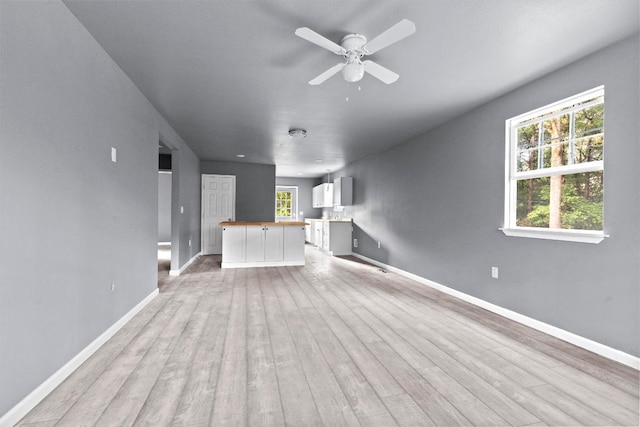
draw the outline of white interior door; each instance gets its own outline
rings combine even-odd
[[[218,224],[222,221],[235,221],[235,185],[236,181],[235,176],[213,175],[202,175],[202,221],[201,225],[202,231],[202,255],[222,254],[222,227]]]

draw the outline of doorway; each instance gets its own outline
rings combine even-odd
[[[171,149],[161,142],[159,142],[158,171],[158,278],[159,280],[168,275],[171,268],[171,249],[172,197],[172,158]]]
[[[202,234],[201,238],[203,255],[218,254],[222,254],[222,227],[218,224],[223,221],[235,221],[236,176],[226,175],[214,175],[202,174],[202,221],[201,226]]]

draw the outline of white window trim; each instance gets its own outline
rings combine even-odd
[[[516,225],[516,204],[512,202],[517,198],[517,179],[533,178],[543,176],[579,173],[600,170],[604,170],[604,161],[598,161],[530,171],[517,172],[515,158],[512,144],[514,140],[512,134],[515,130],[514,123],[521,125],[529,120],[537,121],[544,112],[562,109],[581,101],[597,96],[604,95],[604,86],[600,86],[563,100],[506,120],[505,125],[505,187],[504,226],[498,229],[508,236],[598,244],[605,238],[610,236],[603,231],[587,230],[553,229],[532,227],[521,227]]]
[[[578,230],[556,229],[543,229],[531,227],[517,227],[513,228],[499,228],[506,236],[556,240],[560,240],[565,241],[596,244],[601,242],[604,238],[609,237],[609,235],[599,231]]]

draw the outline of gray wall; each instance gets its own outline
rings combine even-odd
[[[597,53],[514,91],[429,132],[381,154],[353,164],[335,174],[354,176],[354,206],[347,208],[345,214],[355,218],[355,237],[359,239],[359,253],[514,311],[639,357],[640,210],[639,173],[639,49],[638,36]],[[606,92],[605,205],[605,230],[612,236],[597,245],[504,236],[498,229],[503,224],[505,125],[506,119],[603,84]],[[491,265],[500,267],[500,279],[490,278]]]
[[[158,174],[158,242],[171,242],[171,195],[172,173],[160,172]]]
[[[300,178],[276,177],[276,185],[293,186],[298,186],[298,212],[303,211],[304,218],[320,218],[322,214],[322,209],[312,207],[312,190],[318,180],[314,178]]]
[[[172,150],[172,183],[171,260],[171,270],[177,271],[201,251],[200,219],[201,215],[201,187],[200,160],[179,137],[171,127],[163,120],[161,123],[160,136],[161,141]]]
[[[2,107],[0,124],[0,415],[5,413],[157,288],[158,186],[158,140],[165,137],[180,154],[178,181],[180,203],[188,207],[183,220],[175,221],[186,234],[199,222],[199,160],[61,2],[44,2],[2,2],[0,20],[2,47],[0,52]],[[117,164],[110,161],[111,146],[117,147]],[[115,291],[110,290],[112,280],[116,285]],[[190,254],[185,251],[182,263]]]
[[[236,221],[274,221],[275,217],[275,165],[270,165],[234,162],[201,161],[201,174],[232,175],[236,176]]]

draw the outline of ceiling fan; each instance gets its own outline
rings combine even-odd
[[[349,82],[356,82],[362,80],[365,71],[388,85],[394,82],[400,77],[396,73],[370,60],[362,60],[363,57],[377,52],[382,49],[407,37],[415,32],[416,28],[414,23],[407,19],[403,19],[370,41],[364,36],[359,34],[349,34],[343,37],[340,46],[306,27],[296,28],[295,35],[345,58],[345,62],[338,63],[308,82],[312,85],[319,85],[332,76],[341,71],[345,80]]]

